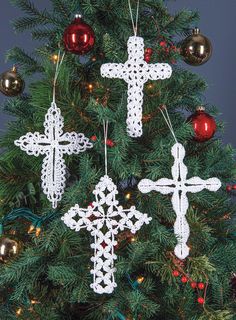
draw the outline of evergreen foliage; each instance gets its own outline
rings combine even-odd
[[[42,158],[30,157],[14,145],[14,140],[28,132],[43,131],[44,116],[52,100],[52,85],[55,69],[50,57],[57,52],[64,30],[78,11],[84,13],[84,18],[94,29],[96,36],[95,49],[83,59],[67,53],[58,78],[56,99],[64,117],[66,131],[84,132],[88,138],[96,134],[97,139],[92,150],[82,154],[65,158],[68,168],[67,188],[53,221],[44,224],[39,237],[27,234],[28,225],[22,220],[13,221],[5,227],[6,235],[16,224],[17,230],[16,237],[22,244],[21,253],[17,258],[0,267],[1,306],[0,319],[93,320],[139,319],[146,320],[235,320],[236,307],[230,280],[236,269],[236,231],[231,219],[236,209],[225,190],[225,184],[232,180],[235,172],[234,151],[230,146],[223,146],[218,137],[201,144],[192,141],[192,128],[186,121],[186,111],[193,113],[196,107],[204,102],[203,95],[208,86],[203,79],[178,65],[173,65],[173,75],[169,80],[146,83],[144,91],[144,135],[138,139],[131,139],[126,132],[126,84],[122,81],[105,79],[100,76],[100,65],[105,62],[124,62],[127,58],[126,42],[132,31],[127,0],[51,0],[51,9],[38,10],[37,1],[23,0],[10,0],[13,4],[21,9],[25,16],[13,22],[15,30],[19,33],[30,29],[33,39],[43,40],[43,45],[30,54],[19,48],[14,48],[8,52],[7,59],[21,66],[20,70],[25,77],[29,76],[29,93],[19,97],[8,99],[2,109],[16,118],[10,123],[6,134],[0,138],[0,145],[3,149],[0,159],[0,186],[1,214],[5,215],[15,208],[27,207],[40,216],[50,214],[52,210],[40,187],[40,175]],[[177,138],[186,148],[185,164],[189,167],[189,176],[199,176],[205,179],[215,176],[222,181],[223,187],[216,193],[205,191],[189,195],[190,205],[187,218],[191,228],[191,235],[188,243],[191,250],[183,268],[194,281],[208,282],[205,306],[197,304],[197,295],[189,284],[183,284],[171,274],[177,264],[173,252],[176,240],[172,230],[175,217],[169,197],[157,193],[141,194],[136,187],[132,189],[132,199],[125,202],[125,191],[120,190],[119,199],[126,208],[135,204],[139,211],[148,213],[153,219],[150,225],[144,227],[137,233],[137,241],[129,243],[125,240],[116,251],[118,257],[116,279],[118,286],[113,295],[96,295],[90,288],[91,276],[89,272],[91,265],[90,258],[93,253],[90,247],[91,237],[87,231],[77,233],[68,229],[60,219],[66,211],[77,203],[86,208],[93,199],[92,191],[104,171],[104,153],[103,120],[109,120],[109,138],[115,142],[115,146],[108,149],[109,175],[116,184],[131,177],[157,179],[171,176],[172,157],[170,151],[173,144],[173,139],[158,108],[163,104],[167,105]],[[177,45],[176,35],[185,36],[199,19],[198,13],[184,10],[173,16],[169,13],[163,0],[142,0],[140,9],[139,34],[144,38],[146,47],[151,47],[156,51],[161,48],[159,42],[161,36]],[[177,51],[169,54],[153,55],[153,62],[169,62],[182,59]],[[207,110],[217,117],[217,107],[207,104]],[[145,280],[136,286],[132,285],[141,274]],[[94,84],[92,92],[86,89],[89,83]],[[40,79],[36,80],[31,76],[40,72]],[[31,299],[36,299],[39,303],[32,306]],[[15,313],[20,307],[23,311],[19,316]],[[153,20],[152,15],[158,23],[158,30]],[[224,124],[218,123],[219,132]],[[96,56],[96,61],[91,60],[91,56]],[[131,1],[134,8],[137,1]]]

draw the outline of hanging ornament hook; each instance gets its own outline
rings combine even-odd
[[[108,167],[107,152],[107,144],[108,128],[108,121],[103,120],[103,124],[104,136],[104,146],[105,162],[105,175],[108,175]]]
[[[168,111],[166,105],[161,105],[163,106],[159,107],[159,109],[161,112],[165,121],[167,124],[168,128],[169,128],[172,135],[176,143],[178,143],[177,138],[176,138],[174,130],[170,119]]]
[[[139,12],[140,0],[137,0],[136,18],[135,24],[134,21],[133,13],[132,11],[131,4],[130,0],[128,0],[129,9],[132,23],[134,34],[136,36],[137,36],[138,24]]]
[[[57,80],[60,70],[60,68],[63,62],[65,54],[65,51],[62,56],[61,58],[61,51],[59,50],[58,54],[58,58],[57,60],[55,74],[53,82],[53,103],[55,103],[56,89],[56,84]]]

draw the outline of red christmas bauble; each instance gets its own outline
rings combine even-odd
[[[181,278],[181,282],[183,283],[187,283],[188,282],[188,278],[184,276]]]
[[[199,304],[204,304],[205,301],[204,298],[200,297],[199,296],[198,300],[197,300]]]
[[[151,60],[151,55],[149,54],[145,54],[144,57],[144,59],[148,64]]]
[[[191,282],[190,284],[191,288],[195,289],[197,287],[197,283],[195,282]]]
[[[72,53],[81,55],[84,54],[88,53],[93,47],[95,42],[95,35],[93,29],[87,24],[83,21],[80,15],[76,15],[75,20],[65,29],[63,37],[64,45],[66,50]]]
[[[173,270],[172,274],[174,277],[178,277],[180,274],[178,270]]]
[[[201,291],[202,290],[205,288],[205,284],[200,282],[199,284],[198,282],[198,287]]]
[[[204,108],[203,107],[199,107],[194,114],[189,117],[188,121],[192,123],[195,134],[195,140],[199,142],[203,142],[207,141],[213,137],[215,133],[216,129],[216,123],[213,117],[206,113]]]

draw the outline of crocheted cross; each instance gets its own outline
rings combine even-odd
[[[127,106],[128,110],[127,121],[127,132],[132,137],[140,137],[142,134],[142,116],[143,94],[144,83],[150,80],[166,79],[170,77],[172,73],[172,69],[169,64],[165,63],[148,64],[144,59],[144,41],[142,37],[133,36],[128,39],[127,47],[128,45],[128,60],[124,64],[120,63],[109,63],[101,65],[101,74],[103,77],[123,79],[128,85],[128,97]]]

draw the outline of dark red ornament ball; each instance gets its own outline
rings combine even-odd
[[[151,48],[146,48],[145,50],[145,54],[152,55],[153,53],[153,49]]]
[[[151,60],[151,55],[149,54],[145,54],[144,57],[144,59],[148,64]]]
[[[199,304],[204,304],[205,301],[204,298],[200,297],[199,296],[198,300],[197,300]]]
[[[195,140],[199,142],[203,142],[207,141],[213,137],[215,133],[216,129],[216,123],[213,117],[207,113],[205,111],[203,107],[201,107],[197,109],[195,113],[188,118],[188,121],[191,122],[195,133]]]
[[[187,283],[188,282],[188,278],[184,276],[181,278],[181,282],[183,283]]]
[[[226,188],[227,191],[231,191],[232,190],[232,186],[231,185],[227,185]]]
[[[90,140],[94,141],[93,142],[97,141],[97,139],[96,135],[92,135],[94,136],[91,136]]]
[[[72,53],[82,55],[87,53],[92,50],[93,47],[95,42],[95,35],[93,29],[87,24],[83,21],[80,15],[76,15],[76,17],[72,23],[65,29],[63,37],[64,45],[66,50]]]
[[[174,277],[178,277],[180,274],[178,270],[173,270],[172,274]]]
[[[191,288],[195,289],[197,286],[197,282],[191,282],[190,284]]]
[[[198,282],[198,287],[201,291],[202,290],[205,288],[205,284],[200,282],[199,284]]]

